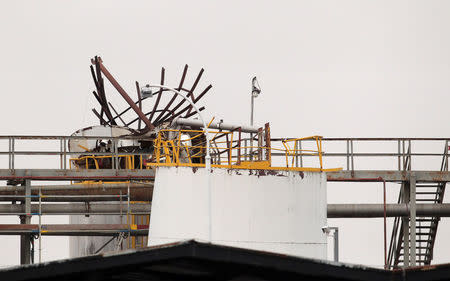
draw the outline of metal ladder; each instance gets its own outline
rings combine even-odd
[[[430,265],[432,259],[437,230],[440,219],[439,217],[417,217],[416,222],[416,266]],[[409,227],[409,222],[405,225],[401,218],[396,217],[394,221],[394,225],[392,234],[388,260],[388,264],[390,268],[398,268],[404,266],[404,230],[410,231],[405,227]],[[421,183],[416,185],[416,204],[439,204],[443,202],[446,184],[445,182],[438,182],[434,183]],[[448,171],[448,143],[446,141],[444,153],[441,165],[441,171]],[[403,196],[408,183],[403,182],[399,196],[398,203],[406,203]],[[404,170],[410,170],[411,159],[408,156],[405,160]],[[410,146],[408,150],[410,154]]]

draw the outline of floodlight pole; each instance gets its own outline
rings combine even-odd
[[[258,82],[256,76],[252,78],[251,100],[251,108],[250,125],[253,126],[254,112],[254,99],[260,94],[261,90]],[[250,161],[254,160],[253,159],[253,134],[250,134]],[[260,160],[262,159],[257,159]]]
[[[254,120],[254,101],[255,95],[253,91],[253,86],[252,84],[251,97],[251,112],[250,121],[250,125],[253,126]],[[249,148],[250,154],[250,161],[254,160],[253,159],[253,133],[250,133],[250,150]]]

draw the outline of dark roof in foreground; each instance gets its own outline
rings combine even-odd
[[[188,241],[115,254],[104,254],[11,268],[0,270],[0,280],[147,280],[259,280],[344,280],[448,280],[450,276],[450,265],[444,265],[395,271],[388,271],[360,266],[337,263],[276,254],[204,243],[191,240]]]

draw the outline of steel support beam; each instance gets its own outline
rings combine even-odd
[[[416,180],[414,175],[412,175],[410,179],[409,190],[410,188],[410,194],[409,198],[410,206],[410,216],[409,214],[410,220],[410,254],[410,266],[416,266]]]
[[[328,204],[327,210],[328,218],[382,218],[384,211],[383,204]],[[450,217],[450,204],[447,203],[443,204],[416,204],[416,216],[423,217]],[[410,209],[407,204],[386,204],[386,213],[387,217],[407,217],[411,215]]]
[[[384,179],[387,182],[397,182],[408,181],[412,175],[415,175],[416,182],[450,182],[450,171],[404,171],[382,170],[342,170],[344,171],[331,172],[327,172],[327,180],[331,182],[378,182],[380,177]]]
[[[402,217],[403,239],[403,266],[405,267],[409,267],[410,265],[410,236],[409,217],[411,213],[407,210],[408,214],[409,215]],[[409,206],[410,200],[409,195],[410,197],[410,186],[409,182],[405,184],[404,183],[403,197],[402,202],[407,206]]]
[[[101,58],[97,58],[99,59],[99,65],[102,72],[105,76],[116,89],[129,105],[146,125],[149,130],[153,130],[154,128],[153,124],[150,121],[129,96],[126,92],[106,68],[103,64]]]
[[[54,180],[62,181],[65,180],[118,180],[154,180],[154,171],[145,169],[143,170],[116,170],[112,169],[96,170],[73,170],[51,169],[0,169],[0,180],[19,180],[24,179],[49,181]],[[450,182],[450,171],[400,171],[378,170],[356,170],[354,171],[347,171],[327,172],[327,179],[331,182],[379,182],[380,177],[386,180],[386,182],[396,182],[409,181],[411,174],[415,174],[416,178],[416,182]]]
[[[26,197],[24,201],[21,201],[25,204],[19,205],[13,205],[22,209],[23,209],[23,213],[20,217],[20,222],[23,226],[31,223],[31,198],[28,196],[31,195],[31,191],[30,180],[26,180],[24,184],[25,192]],[[31,234],[22,234],[20,240],[20,264],[31,264]]]

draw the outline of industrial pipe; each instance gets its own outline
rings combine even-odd
[[[254,133],[258,133],[258,127],[242,125],[232,124],[228,123],[224,123],[220,121],[219,122],[215,122],[213,121],[209,126],[209,128],[215,129],[234,130],[240,128],[241,128],[241,132]],[[203,127],[203,123],[199,120],[188,119],[182,118],[176,118],[172,123],[172,125],[181,125],[195,127]]]
[[[327,211],[328,218],[373,218],[378,217],[382,218],[384,215],[384,204],[328,204]],[[417,216],[438,217],[450,217],[450,204],[416,204],[416,212]],[[386,217],[406,217],[410,215],[409,207],[408,204],[386,204]]]
[[[56,236],[116,236],[120,233],[126,233],[133,236],[148,235],[148,225],[136,225],[131,230],[131,226],[126,224],[46,224],[42,225],[34,224],[0,224],[0,235],[13,235],[36,234]]]
[[[130,188],[130,201],[151,201],[153,192],[153,183],[120,183],[108,184],[86,184],[64,185],[55,185],[31,186],[31,201],[39,201],[39,189],[42,193],[41,201],[46,202],[81,202],[104,201],[119,201],[121,196],[126,199],[128,191],[128,184]],[[24,194],[25,190],[25,186],[4,186],[0,188],[0,201],[22,201],[25,199]]]
[[[126,215],[128,210],[128,203],[72,203],[70,204],[41,204],[42,215],[74,215],[79,214],[92,215],[96,214],[101,215]],[[25,212],[25,204],[0,204],[0,215],[27,215]],[[151,208],[151,203],[135,203],[129,205],[129,211],[134,215],[146,215],[150,214]],[[39,215],[39,204],[31,204],[31,215]]]
[[[39,191],[39,189],[43,191],[68,191],[75,190],[98,189],[105,190],[125,188],[130,187],[131,189],[136,188],[148,188],[153,187],[154,183],[153,182],[141,183],[142,182],[134,183],[130,183],[122,182],[124,183],[117,182],[119,183],[102,183],[82,184],[84,183],[65,185],[31,185],[31,191]],[[4,194],[4,192],[25,192],[25,186],[0,186],[0,195]]]
[[[42,204],[42,215],[50,214],[59,215],[84,214],[126,214],[127,210],[127,203],[72,203],[70,204]],[[378,217],[382,218],[384,214],[384,204],[328,204],[327,210],[328,218],[374,218]],[[423,216],[450,217],[450,204],[447,203],[443,204],[416,204],[417,216]],[[405,204],[386,204],[386,217],[409,216],[409,207]],[[20,215],[25,213],[23,204],[0,204],[0,215]],[[136,203],[130,205],[130,211],[134,214],[149,214],[151,209],[151,203]],[[31,204],[31,213],[38,213],[39,204]]]

